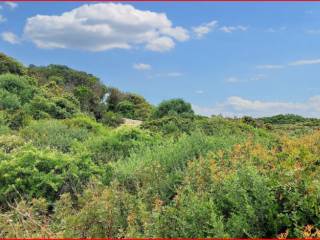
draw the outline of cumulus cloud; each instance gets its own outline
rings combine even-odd
[[[2,40],[3,40],[11,44],[19,44],[20,42],[20,40],[14,33],[10,32],[4,32],[0,34],[2,35],[1,36]]]
[[[247,31],[248,29],[248,27],[240,25],[236,26],[223,26],[219,28],[219,30],[224,32],[227,33],[231,33],[235,31]]]
[[[24,30],[25,36],[33,42],[40,48],[65,48],[78,49],[92,51],[103,51],[116,48],[125,49],[129,49],[138,46],[144,46],[147,50],[163,52],[172,49],[177,41],[185,41],[189,39],[188,31],[182,27],[175,27],[165,13],[160,13],[136,9],[133,5],[114,3],[96,3],[98,4],[83,5],[70,11],[62,13],[61,15],[38,15],[28,18]]]
[[[201,38],[203,37],[210,32],[218,25],[218,21],[215,20],[207,23],[204,23],[198,26],[192,28],[193,33],[195,34],[197,38]]]
[[[149,70],[151,69],[151,65],[143,63],[135,63],[137,64],[133,64],[133,68],[137,70],[143,70],[141,71],[145,70]]]
[[[14,8],[18,7],[18,4],[14,2],[6,2],[4,3],[12,9],[16,9]]]
[[[311,59],[307,60],[300,60],[293,62],[292,62],[287,65],[293,66],[308,65],[316,64],[320,64],[320,59]]]
[[[291,113],[311,117],[320,117],[320,95],[317,95],[310,98],[303,102],[295,102],[273,101],[269,101],[251,100],[247,99],[237,96],[231,96],[224,102],[215,104],[213,107],[202,107],[194,105],[193,108],[198,114],[207,115],[218,115],[220,114],[226,116],[241,116],[248,115],[256,117],[265,116],[270,116],[278,114],[284,114]]]

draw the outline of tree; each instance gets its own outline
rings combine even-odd
[[[129,118],[135,118],[134,114],[135,110],[135,107],[133,103],[127,100],[123,100],[125,101],[121,101],[117,106],[116,111],[123,115],[124,117]]]
[[[115,88],[109,88],[108,91],[108,96],[106,100],[106,103],[109,111],[115,111],[118,104],[125,98],[125,94],[123,93],[119,90]]]
[[[191,104],[186,102],[182,99],[170,99],[172,100],[167,100],[160,103],[156,110],[154,114],[155,117],[160,118],[170,115],[182,115],[187,116],[194,115],[194,111],[192,109]]]

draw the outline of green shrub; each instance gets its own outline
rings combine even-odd
[[[230,236],[241,238],[253,238],[260,237],[275,236],[278,231],[277,220],[277,205],[274,193],[270,185],[271,183],[269,179],[261,175],[252,167],[244,167],[238,166],[239,169],[233,174],[225,178],[223,182],[219,182],[220,184],[214,187],[212,193],[212,198],[214,198],[217,207],[223,215],[226,230]]]
[[[92,158],[94,162],[101,163],[106,163],[112,161],[117,161],[128,157],[131,153],[148,145],[156,144],[158,138],[151,135],[146,131],[135,128],[123,127],[108,133],[106,136],[98,137],[100,138],[91,139],[87,144],[88,148],[92,153]]]
[[[19,110],[14,113],[10,115],[9,115],[8,119],[9,127],[12,129],[17,130],[24,127],[28,125],[32,119],[31,117],[26,111],[22,110]]]
[[[124,122],[120,114],[109,111],[105,112],[103,112],[101,118],[97,120],[106,126],[113,127],[117,127],[123,123]]]
[[[19,97],[15,94],[12,94],[7,91],[3,89],[0,89],[0,110],[17,110],[21,105]]]
[[[9,73],[20,75],[21,75],[25,74],[26,70],[25,67],[14,59],[5,55],[6,54],[0,53],[0,74]]]
[[[57,120],[41,120],[37,121],[33,121],[30,125],[20,131],[22,135],[27,141],[31,141],[34,145],[42,148],[46,148],[48,147],[59,150],[63,152],[68,152],[71,150],[71,146],[78,141],[82,141],[86,140],[89,136],[89,132],[87,129],[74,126],[75,127],[68,126],[65,122]]]
[[[78,200],[80,210],[75,209],[68,215],[63,214],[62,221],[63,219],[64,233],[64,237],[68,238],[70,237],[93,238],[112,238],[123,237],[127,223],[128,211],[130,208],[131,202],[128,194],[119,192],[114,188],[102,188],[95,184],[90,186]],[[65,207],[61,209],[65,211]],[[69,211],[70,207],[67,211]]]
[[[67,155],[51,150],[38,150],[32,147],[26,147],[5,156],[0,162],[0,182],[2,183],[0,186],[0,201],[3,206],[6,201],[11,201],[19,196],[28,199],[35,197],[43,197],[52,201],[58,198],[59,194],[65,192],[69,192],[75,194],[82,189],[84,185],[92,175],[98,174],[101,170],[96,167],[88,158],[74,155],[74,156]]]
[[[127,100],[125,100],[120,102],[119,102],[116,107],[116,111],[122,115],[123,116],[127,118],[135,118],[135,107],[133,103]]]
[[[162,118],[158,119],[151,120],[144,122],[143,123],[141,127],[144,129],[147,129],[154,132],[160,132],[166,135],[171,135],[178,136],[184,133],[190,134],[191,132],[195,131],[197,127],[193,119],[191,118],[185,118],[175,115],[173,116],[166,116]]]
[[[185,192],[176,196],[175,200],[169,206],[159,207],[155,209],[153,219],[154,217],[154,222],[150,227],[148,234],[149,234],[153,237],[178,238],[224,238],[228,236],[225,232],[222,219],[219,215],[213,199],[206,194],[202,196],[194,192]]]
[[[35,80],[29,77],[23,76],[19,76],[11,74],[2,74],[4,75],[0,75],[0,89],[7,91],[8,93],[16,95],[22,103],[24,103],[30,101],[33,97],[36,94],[37,90],[35,86]]]
[[[193,111],[190,103],[186,103],[183,99],[170,99],[172,100],[167,100],[160,103],[156,109],[154,113],[155,117],[159,118],[170,115],[185,115],[187,116],[192,115],[190,116],[194,115],[194,112]]]

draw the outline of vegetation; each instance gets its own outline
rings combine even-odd
[[[242,238],[305,238],[320,237],[320,129],[320,120],[291,115],[285,115],[256,119],[251,117],[235,118],[224,118],[220,116],[206,117],[195,115],[190,104],[181,99],[172,99],[153,106],[141,96],[106,86],[95,76],[63,66],[51,65],[44,67],[31,66],[26,67],[1,53],[0,63],[0,237],[13,238],[70,238],[124,238],[184,237],[189,238],[225,237]],[[123,117],[144,121],[140,126],[128,126],[123,123]]]

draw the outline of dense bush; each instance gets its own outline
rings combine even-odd
[[[51,201],[57,198],[58,195],[64,192],[69,192],[75,195],[82,188],[83,184],[87,181],[95,174],[99,173],[99,169],[86,157],[65,155],[61,153],[51,150],[39,150],[28,146],[10,154],[5,154],[1,156],[0,167],[0,182],[2,183],[0,187],[0,200],[3,206],[7,201],[11,202],[18,197],[23,197],[29,199],[32,197],[44,197]]]
[[[0,53],[0,74],[9,73],[20,75],[23,75],[25,72],[26,71],[24,66],[12,58],[2,53]]]
[[[133,152],[146,146],[156,144],[158,140],[157,136],[152,136],[149,132],[140,130],[135,128],[129,128],[123,127],[118,129],[103,136],[90,140],[87,144],[88,148],[92,153],[92,161],[99,163],[106,163],[112,161],[120,160],[129,156]]]
[[[86,140],[89,136],[89,132],[86,128],[82,128],[68,125],[64,122],[55,120],[42,120],[40,121],[34,121],[28,126],[21,130],[22,135],[26,141],[31,141],[35,146],[43,148],[47,148],[48,147],[59,150],[63,152],[69,152],[72,146],[75,142],[82,141]]]
[[[102,113],[100,119],[99,117],[98,121],[107,126],[113,127],[117,127],[123,123],[124,122],[120,114],[119,113],[115,113],[110,111],[106,111]]]
[[[154,132],[160,132],[166,135],[180,135],[184,133],[190,134],[192,132],[197,128],[197,125],[193,118],[180,117],[176,115],[171,115],[173,116],[166,116],[162,118],[158,119],[152,119],[148,121],[146,121],[142,124],[142,128],[147,129]]]
[[[249,238],[303,238],[320,237],[320,216],[319,212],[320,192],[320,120],[292,115],[285,115],[256,119],[248,116],[240,118],[208,117],[198,116],[193,113],[191,105],[180,99],[166,100],[155,108],[139,95],[123,92],[111,87],[107,88],[93,75],[57,65],[24,67],[12,59],[0,54],[0,127],[0,238],[61,238],[65,237],[92,238],[159,238],[163,237],[208,238],[226,237]]]
[[[158,107],[156,109],[154,113],[155,117],[159,118],[170,115],[184,115],[188,116],[189,115],[193,115],[194,113],[192,109],[191,104],[186,102],[182,99],[170,99],[172,100],[167,100],[160,103]]]
[[[37,89],[36,89],[34,80],[32,78],[24,76],[19,76],[11,74],[2,74],[4,75],[0,75],[0,84],[1,94],[4,94],[4,98],[5,97],[11,96],[15,98],[17,102],[25,103],[26,102],[30,101],[36,93]],[[1,101],[2,103],[2,98]]]

